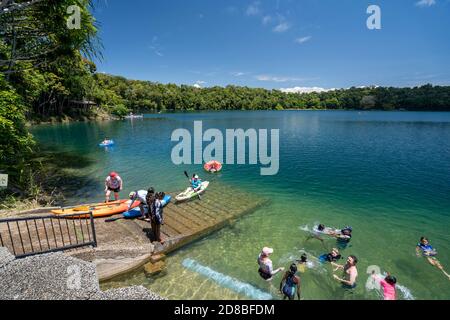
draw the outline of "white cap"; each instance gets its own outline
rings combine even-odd
[[[268,247],[264,247],[262,250],[262,253],[267,256],[273,253],[274,250],[273,249]]]

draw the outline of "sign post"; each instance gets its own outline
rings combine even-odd
[[[8,175],[6,174],[0,174],[0,188],[6,188],[8,185]]]

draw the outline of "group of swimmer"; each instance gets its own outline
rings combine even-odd
[[[165,193],[163,192],[156,192],[154,188],[151,187],[146,190],[137,190],[129,193],[129,199],[131,200],[128,205],[128,211],[132,208],[135,202],[139,200],[139,207],[141,214],[141,216],[137,218],[151,223],[151,228],[156,241],[164,245],[164,241],[161,236],[161,225],[164,225],[163,213]],[[123,189],[123,180],[116,172],[112,172],[105,178],[105,203],[109,202],[113,192],[115,201],[118,201],[120,196],[119,194]],[[201,187],[202,181],[197,174],[194,174],[190,180],[190,186],[188,189],[197,192]]]
[[[147,191],[143,190],[132,191],[129,195],[130,202],[128,208],[132,207],[135,201],[140,201],[139,207],[141,212],[141,219],[151,223],[152,230],[157,241],[164,245],[160,230],[164,223],[163,212],[165,192],[156,192],[152,186]],[[354,255],[348,255],[345,265],[337,263],[342,257],[339,248],[332,248],[332,250],[318,257],[321,263],[330,263],[333,269],[333,279],[340,283],[344,289],[355,289],[358,275],[357,265],[359,259]],[[298,272],[304,273],[309,259],[305,253],[300,258],[290,265],[289,270],[283,275],[279,288],[283,298],[293,300],[301,297],[301,280]],[[349,226],[339,229],[331,228],[319,223],[308,236],[306,240],[315,239],[320,240],[325,247],[323,236],[335,238],[340,249],[345,249],[352,238],[353,229]],[[268,247],[264,247],[258,257],[259,274],[265,281],[271,281],[276,274],[283,272],[285,268],[281,267],[274,270],[270,256],[274,250]],[[431,245],[426,237],[421,237],[416,249],[417,256],[424,256],[430,264],[443,272],[450,281],[450,277],[436,257],[438,253]],[[396,287],[397,279],[388,273],[385,277],[372,273],[372,279],[377,282],[383,290],[383,296],[385,300],[396,300]],[[116,201],[119,199],[119,194],[123,189],[123,179],[115,172],[111,172],[105,180],[105,202],[109,202],[112,192]],[[189,179],[190,185],[188,189],[197,192],[201,187],[202,181],[196,173]],[[342,270],[342,276],[334,274]]]
[[[359,259],[353,255],[348,256],[345,264],[341,264],[337,263],[342,257],[338,248],[333,248],[330,252],[320,256],[318,260],[322,263],[330,263],[333,269],[333,279],[340,283],[344,289],[355,289],[358,275],[357,265]],[[300,258],[290,265],[289,270],[285,272],[280,283],[279,289],[284,299],[294,300],[296,296],[300,301],[301,293],[301,280],[298,272],[304,273],[308,262],[308,258],[305,252]],[[335,229],[326,227],[322,224],[318,224],[313,230],[306,240],[307,241],[314,238],[324,242],[323,235],[336,238],[338,246],[342,249],[346,248],[352,237],[352,228],[348,226],[341,229]],[[272,248],[264,247],[258,257],[259,275],[265,280],[270,282],[276,274],[284,271],[285,267],[280,267],[274,270],[270,256],[274,251]],[[425,237],[421,237],[419,242],[416,247],[416,255],[426,257],[429,263],[442,271],[450,281],[450,276],[444,269],[440,262],[436,259],[437,251],[430,245],[429,240]],[[392,275],[388,273],[384,277],[373,272],[371,276],[373,280],[379,284],[382,289],[384,300],[397,300],[396,289],[397,279]],[[335,272],[342,271],[344,275],[338,276]]]

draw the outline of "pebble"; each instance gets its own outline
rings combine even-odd
[[[62,253],[52,253],[29,257],[21,259],[15,259],[6,248],[0,247],[0,300],[160,300],[164,299],[141,286],[116,289],[109,290],[104,292],[100,290],[95,265],[73,257],[67,256]]]

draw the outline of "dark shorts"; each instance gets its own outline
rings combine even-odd
[[[356,282],[355,284],[351,286],[347,284],[344,284],[343,282],[342,287],[343,288],[349,290],[351,290],[355,289],[357,285],[356,286]]]
[[[114,192],[115,193],[119,193],[120,192],[120,188],[114,189],[113,189],[109,187],[108,186],[108,190]]]
[[[260,275],[264,280],[268,280],[272,278],[272,275],[268,273],[264,272],[261,268],[258,271],[258,272]]]

